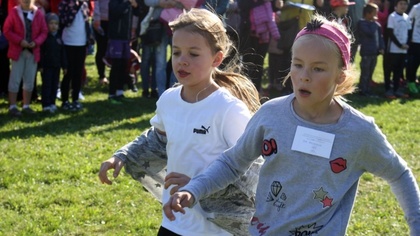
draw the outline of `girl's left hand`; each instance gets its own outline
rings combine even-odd
[[[170,190],[170,193],[171,195],[178,191],[180,188],[188,184],[191,178],[183,174],[175,172],[170,172],[165,178],[165,182],[164,186],[166,190],[167,189],[172,185],[176,185]]]

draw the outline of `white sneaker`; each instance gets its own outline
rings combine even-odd
[[[83,94],[81,93],[83,92],[79,92],[79,100],[85,100],[85,98]]]
[[[59,88],[57,91],[56,97],[59,99],[61,99],[61,91]]]
[[[51,106],[46,106],[48,107],[43,107],[42,111],[45,112],[53,113],[56,111],[54,110],[53,109]]]
[[[54,111],[54,112],[58,110],[59,109],[55,106],[57,105],[50,105],[50,109]]]

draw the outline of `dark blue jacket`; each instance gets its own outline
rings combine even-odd
[[[41,46],[41,56],[39,64],[39,68],[53,67],[57,68],[55,67],[66,69],[67,67],[67,60],[66,58],[64,46],[61,37],[58,32],[55,36],[49,32],[47,38]]]
[[[360,45],[360,56],[374,56],[379,54],[379,50],[384,50],[384,42],[380,24],[375,21],[368,21],[364,19],[359,19],[357,29],[357,41]]]
[[[125,0],[109,0],[109,13],[108,38],[115,40],[130,40],[131,38],[132,19],[133,15],[139,16],[138,9],[132,7],[129,1]],[[139,4],[139,1],[136,2]]]

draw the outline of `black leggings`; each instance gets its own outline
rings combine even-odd
[[[161,226],[159,229],[157,236],[181,236],[177,234],[172,232],[173,231],[170,231],[167,229]]]
[[[408,61],[406,69],[406,75],[408,82],[415,82],[417,75],[417,71],[420,65],[420,43],[411,43],[408,52]]]
[[[99,34],[98,32],[94,30],[95,37],[96,41],[96,49],[97,49],[95,57],[95,62],[97,69],[99,77],[99,79],[102,79],[106,77],[105,74],[105,65],[103,61],[103,59],[105,56],[107,48],[108,40],[107,33],[108,35],[108,21],[102,21],[100,22],[101,28],[104,30],[103,35]]]
[[[82,76],[84,68],[86,55],[86,46],[73,46],[65,45],[65,49],[67,56],[67,61],[68,65],[67,72],[64,76],[61,83],[61,100],[64,102],[69,100],[70,85],[72,90],[72,100],[77,102],[81,88],[82,80]]]
[[[404,70],[406,57],[406,54],[400,53],[389,53],[385,54],[383,59],[383,63],[384,69],[383,67],[384,78],[385,88],[387,92],[391,87],[391,73],[392,75],[392,79],[393,91],[397,91],[399,88],[400,82],[400,78],[402,78]]]
[[[111,96],[116,95],[116,91],[119,90],[123,90],[124,83],[128,75],[127,64],[128,66],[128,59],[123,58],[119,58],[117,59],[112,59],[112,66],[110,71],[109,82],[109,95]]]

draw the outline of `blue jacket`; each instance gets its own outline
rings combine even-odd
[[[375,21],[368,21],[364,19],[360,19],[358,22],[357,31],[357,41],[360,45],[360,56],[374,56],[379,54],[379,50],[384,50],[384,42],[380,24]]]
[[[41,57],[40,61],[38,65],[39,68],[53,68],[55,67],[67,69],[67,62],[66,55],[62,39],[61,40],[61,35],[57,32],[58,33],[54,35],[50,33],[49,32],[47,38],[41,46]]]

